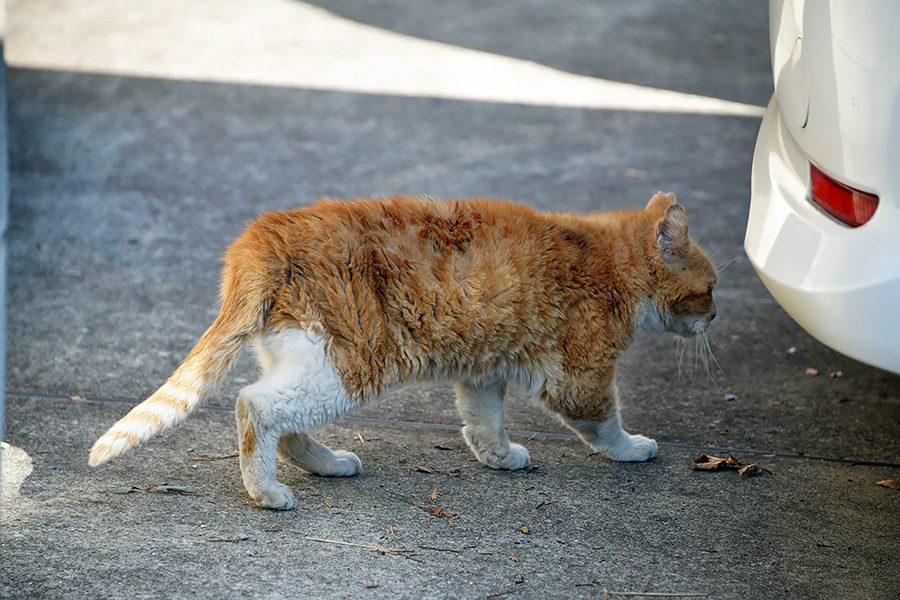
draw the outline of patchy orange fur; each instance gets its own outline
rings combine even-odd
[[[242,444],[241,453],[247,456],[249,456],[255,453],[257,449],[254,431],[251,423],[247,429]]]

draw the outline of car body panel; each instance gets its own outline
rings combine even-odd
[[[748,257],[772,295],[801,326],[822,342],[850,357],[900,374],[900,142],[900,37],[889,30],[900,22],[900,3],[867,1],[850,3],[774,1],[769,4],[775,93],[763,119],[754,154],[750,210],[745,245]],[[841,224],[809,201],[810,162],[842,183],[879,196],[879,205],[871,220],[856,229]]]

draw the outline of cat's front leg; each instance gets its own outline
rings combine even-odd
[[[563,422],[577,433],[595,452],[599,452],[617,461],[630,462],[637,462],[649,460],[657,456],[658,447],[654,440],[641,435],[630,435],[622,427],[617,409],[613,416],[605,421],[585,420],[575,420],[562,416]]]
[[[503,418],[504,414],[503,401],[506,385],[505,381],[488,384],[472,384],[459,382],[455,384],[458,408],[465,424],[462,430],[463,435],[467,443],[480,462],[492,468],[510,470],[522,469],[530,464],[529,452],[523,446],[509,442],[503,426]]]
[[[571,382],[563,390],[566,394],[548,395],[543,397],[546,406],[558,414],[564,424],[576,432],[580,438],[595,451],[603,454],[616,461],[631,462],[645,461],[656,457],[658,449],[655,441],[644,436],[629,434],[622,428],[618,410],[618,391],[614,379],[615,371],[603,372],[588,372],[587,377]]]

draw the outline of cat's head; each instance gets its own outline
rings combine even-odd
[[[650,248],[650,263],[656,279],[655,307],[649,307],[648,324],[653,329],[659,329],[687,337],[705,333],[716,313],[713,291],[717,278],[715,267],[705,253],[690,237],[687,216],[683,208],[676,203],[674,195],[660,192],[650,202],[645,210],[657,219],[651,232]]]

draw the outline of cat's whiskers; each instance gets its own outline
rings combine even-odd
[[[736,263],[742,262],[744,258],[744,254],[739,254],[727,260],[720,264],[716,264],[715,267],[716,271],[720,276],[731,268]]]
[[[677,337],[677,362],[679,378],[684,381],[688,370],[693,376],[702,366],[702,370],[706,375],[707,380],[717,386],[715,370],[722,376],[726,376],[713,351],[713,346],[720,347],[721,345],[715,333],[710,327],[704,331],[699,332],[690,338]],[[687,361],[691,362],[687,366]]]

